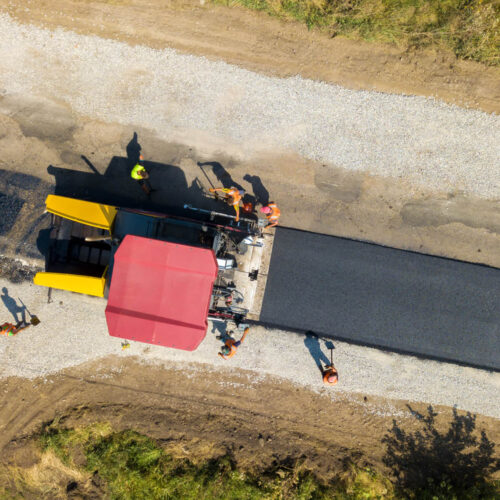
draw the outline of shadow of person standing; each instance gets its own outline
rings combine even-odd
[[[325,353],[321,350],[321,348],[318,336],[312,331],[308,331],[304,340],[304,344],[309,351],[317,366],[321,373],[323,373],[323,364],[328,365],[330,364],[330,360]],[[333,348],[333,344],[329,349]]]
[[[21,321],[26,321],[26,309],[24,305],[18,305],[16,300],[10,296],[7,288],[3,286],[2,291],[1,299],[5,306],[13,316],[16,323],[18,323]],[[19,313],[20,319],[18,316]]]
[[[269,193],[263,184],[260,177],[255,175],[246,174],[243,179],[251,184],[253,192],[256,202],[261,204],[264,206],[268,205],[269,201]]]
[[[126,147],[127,159],[127,168],[130,169],[134,167],[139,161],[142,147],[138,142],[138,136],[136,132],[134,132],[133,137],[127,145]]]
[[[235,186],[239,190],[245,190],[240,184],[233,180],[229,173],[219,162],[215,161],[210,161],[208,162],[198,162],[197,165],[201,168],[205,166],[211,167],[213,173],[219,182],[224,188],[228,189]]]

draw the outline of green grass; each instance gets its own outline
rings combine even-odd
[[[238,500],[285,499],[308,500],[337,499],[342,500],[419,498],[424,499],[458,499],[446,482],[438,485],[430,484],[428,490],[418,492],[418,496],[408,490],[397,491],[389,479],[369,468],[360,468],[353,465],[333,483],[325,484],[298,463],[295,467],[279,467],[256,476],[239,469],[229,456],[197,463],[168,455],[155,440],[132,430],[116,432],[107,424],[98,424],[76,429],[63,429],[56,422],[43,428],[37,439],[41,453],[41,461],[31,468],[24,470],[14,466],[4,467],[0,474],[0,484],[11,485],[0,487],[0,498],[66,498],[66,488],[72,483],[82,497],[94,496],[116,499],[187,499],[200,500],[231,499]],[[491,495],[485,495],[486,489],[462,491],[460,497],[472,500],[499,498],[498,484],[491,483]],[[94,486],[97,475],[100,490],[96,493]]]
[[[382,498],[379,492],[383,493],[385,498],[391,498],[391,483],[372,471],[353,469],[349,478],[332,485],[324,485],[309,471],[303,469],[299,466],[291,470],[277,469],[257,477],[239,470],[228,456],[196,464],[184,459],[176,459],[165,453],[155,441],[134,431],[112,432],[108,425],[100,424],[80,429],[61,429],[56,426],[45,427],[38,440],[44,453],[52,453],[66,465],[74,465],[72,455],[78,447],[83,451],[87,462],[83,467],[90,475],[96,471],[105,482],[107,495],[115,499],[184,499],[188,500],[215,499],[253,500],[262,499],[294,499],[301,500]]]
[[[496,66],[500,65],[500,2],[496,0],[211,0],[216,3],[228,6],[241,5],[250,9],[262,11],[282,19],[295,20],[304,23],[310,28],[318,28],[326,32],[331,36],[342,36],[370,41],[396,44],[401,47],[414,48],[432,47],[452,50],[458,58],[474,60],[489,65]]]

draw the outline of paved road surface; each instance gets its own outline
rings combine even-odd
[[[499,370],[500,366],[500,270],[493,268],[408,252],[350,240],[278,227],[276,235],[261,317],[263,322],[284,328],[313,331],[334,338],[414,354]]]

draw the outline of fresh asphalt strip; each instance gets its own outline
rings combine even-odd
[[[261,315],[262,323],[283,328],[313,332],[326,337],[389,350],[500,371],[500,269],[405,251],[347,239],[284,228],[277,228]]]

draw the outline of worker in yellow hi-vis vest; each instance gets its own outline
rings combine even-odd
[[[148,197],[149,197],[154,190],[153,190],[149,181],[149,174],[143,165],[140,164],[144,157],[140,154],[138,163],[133,167],[131,173],[131,177],[139,182],[139,184]]]

